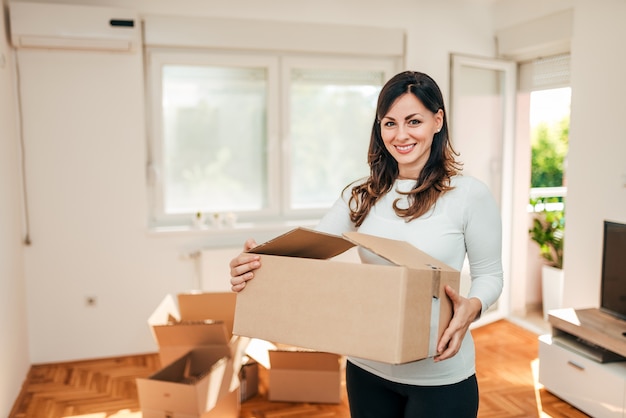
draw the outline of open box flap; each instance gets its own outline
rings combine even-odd
[[[161,302],[155,310],[148,319],[148,324],[152,330],[152,328],[157,325],[164,325],[172,322],[173,321],[177,322],[180,321],[180,316],[176,302],[172,295],[168,294]],[[156,337],[153,330],[153,335],[156,341]]]
[[[214,345],[219,346],[228,346],[230,337],[227,333],[226,325],[220,321],[205,321],[203,322],[183,322],[153,326],[153,331],[159,347],[176,346],[180,346],[197,347]]]
[[[294,257],[318,259],[327,259],[338,255],[353,247],[353,243],[339,236],[313,230],[307,228],[299,227],[257,246],[248,252],[259,254],[287,256]]]
[[[396,240],[355,232],[347,232],[343,234],[347,239],[355,244],[373,252],[396,265],[422,270],[426,269],[452,271],[457,271],[435,258],[423,252],[411,244],[405,241]]]
[[[228,334],[232,333],[236,300],[236,292],[191,292],[178,294],[178,304],[181,321],[199,321],[208,320],[223,321],[227,328]]]
[[[277,347],[273,343],[260,339],[252,338],[247,345],[245,354],[267,369],[271,368],[269,353],[271,350],[275,350]]]

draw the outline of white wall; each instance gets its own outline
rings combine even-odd
[[[600,302],[600,285],[603,220],[608,219],[626,223],[626,135],[622,126],[624,107],[622,101],[626,94],[626,86],[623,81],[623,75],[626,70],[626,54],[621,41],[626,38],[626,29],[622,23],[626,17],[626,3],[620,0],[600,0],[592,2],[584,0],[562,0],[546,2],[541,0],[507,0],[496,2],[494,10],[496,30],[503,30],[516,27],[543,16],[552,16],[560,10],[573,7],[573,21],[571,39],[571,85],[572,89],[570,139],[567,170],[568,194],[566,204],[566,232],[564,246],[564,260],[565,280],[563,306],[577,308],[598,307]]]
[[[156,347],[145,321],[165,294],[191,290],[196,280],[194,264],[179,255],[192,249],[208,245],[212,238],[207,233],[192,231],[185,233],[153,233],[146,229],[146,195],[145,178],[146,148],[142,61],[140,54],[104,58],[101,54],[51,51],[30,52],[21,50],[19,55],[24,95],[33,98],[24,104],[28,183],[32,245],[26,249],[25,266],[27,287],[29,348],[32,363],[50,362],[155,351]],[[446,93],[448,88],[449,52],[491,56],[494,52],[491,10],[481,2],[456,2],[458,8],[427,1],[417,7],[413,1],[395,0],[387,3],[352,1],[336,2],[330,0],[312,3],[309,7],[300,3],[274,0],[261,3],[251,0],[220,3],[219,7],[209,7],[204,1],[153,1],[91,0],[91,4],[120,7],[135,7],[140,14],[180,14],[329,23],[340,23],[405,28],[407,32],[407,67],[431,73]],[[233,237],[222,236],[228,248],[219,251],[225,265],[248,234],[262,240],[272,237],[276,231],[244,231]],[[86,296],[97,296],[96,307],[85,307]],[[218,280],[229,280],[225,269],[216,274]],[[44,77],[53,77],[55,83],[44,82]]]
[[[626,72],[626,51],[622,43],[626,36],[626,2],[619,0],[600,0],[592,2],[577,0],[574,16],[574,35],[572,41],[572,92],[570,142],[570,149],[568,157],[568,188],[564,258],[565,279],[564,304],[575,308],[597,307],[599,303],[603,218],[626,223],[626,132],[624,125],[626,86],[623,79]]]
[[[26,300],[24,281],[24,255],[21,241],[22,237],[21,199],[19,175],[19,152],[17,136],[16,109],[12,53],[3,35],[0,39],[0,319],[0,333],[3,337],[0,346],[0,416],[8,416],[30,366],[29,348],[27,335]],[[4,9],[0,7],[0,33],[5,33]]]

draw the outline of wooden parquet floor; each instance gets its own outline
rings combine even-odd
[[[161,367],[156,353],[123,357],[32,366],[9,418],[141,418],[135,382],[135,378],[148,376]],[[536,383],[536,375],[538,348],[537,335],[506,321],[502,320],[472,331],[476,342],[477,374],[480,390],[479,418],[583,418],[587,416],[548,392]],[[267,402],[267,371],[260,367],[260,386],[258,395],[242,403],[240,418],[350,418],[344,389],[342,404],[335,405]]]

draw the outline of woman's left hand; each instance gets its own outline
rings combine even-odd
[[[444,332],[437,346],[437,354],[434,358],[435,363],[453,357],[459,351],[461,344],[470,325],[480,314],[482,307],[480,300],[476,298],[469,299],[462,296],[448,285],[446,285],[445,290],[453,305],[453,316],[447,328]]]

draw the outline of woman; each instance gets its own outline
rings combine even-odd
[[[405,241],[454,268],[461,270],[467,254],[472,279],[469,294],[465,298],[449,287],[445,289],[454,306],[453,318],[438,343],[436,356],[418,361],[397,365],[349,357],[346,368],[346,384],[352,418],[449,417],[477,417],[479,397],[475,371],[474,346],[469,327],[501,294],[503,282],[501,255],[501,224],[499,210],[487,187],[477,179],[459,174],[461,169],[448,137],[447,117],[441,92],[435,81],[427,75],[419,72],[401,72],[387,82],[380,92],[370,140],[368,160],[370,176],[345,188],[343,195],[317,226],[318,230],[339,235],[346,231],[354,231]],[[232,291],[241,291],[260,266],[260,257],[245,252],[257,244],[249,239],[244,246],[245,251],[230,262]],[[373,255],[360,251],[362,263],[381,263]]]

